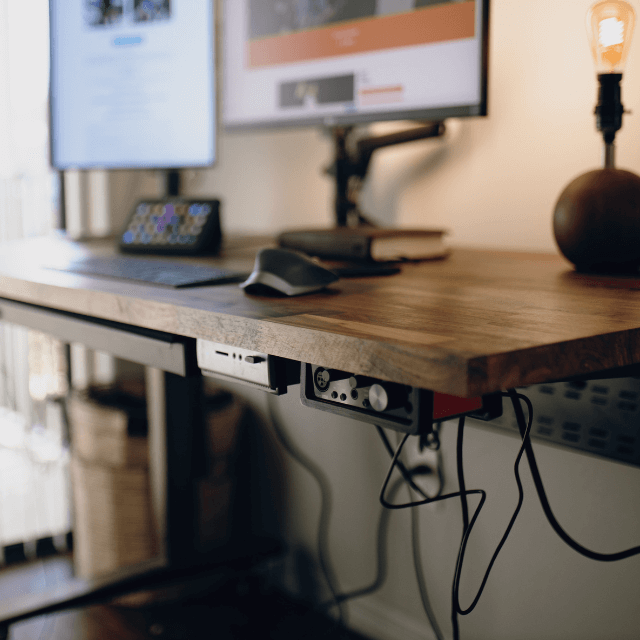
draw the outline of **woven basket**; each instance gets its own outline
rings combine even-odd
[[[75,392],[68,400],[68,412],[72,446],[71,470],[75,513],[74,540],[74,562],[77,576],[90,578],[152,558],[158,554],[159,548],[152,507],[148,459],[146,405],[143,387],[124,390],[120,388],[95,387],[83,392]],[[236,485],[236,462],[238,454],[239,429],[246,409],[244,405],[231,395],[215,391],[207,397],[205,406],[206,470],[194,487],[198,503],[198,524],[194,543],[196,551],[205,553],[225,545],[233,535],[233,502]]]
[[[74,501],[74,562],[78,577],[89,578],[152,558],[158,553],[158,540],[153,521],[149,475],[146,429],[146,411],[144,399],[125,394],[121,390],[102,387],[73,394],[68,401],[68,409],[72,446],[71,472]]]

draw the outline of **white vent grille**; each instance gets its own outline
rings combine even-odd
[[[585,452],[614,459],[632,465],[640,466],[640,377],[581,381],[535,385],[520,390],[532,400],[534,411],[533,438],[576,449]],[[510,401],[506,399],[504,403],[504,413],[502,417],[487,423],[477,423],[518,433],[518,428]]]

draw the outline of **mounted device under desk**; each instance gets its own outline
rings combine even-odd
[[[215,343],[300,363],[304,363],[460,397],[472,398],[509,388],[573,377],[640,363],[640,301],[637,280],[577,275],[558,255],[457,250],[446,260],[403,265],[402,273],[392,277],[342,280],[323,292],[289,299],[251,297],[233,284],[177,290],[53,271],[39,267],[48,255],[70,260],[86,255],[114,255],[111,240],[80,245],[60,238],[7,242],[0,253],[0,296],[6,320],[54,332],[67,341],[81,334],[90,346],[129,358],[133,352],[142,363],[167,371],[186,399],[177,409],[193,412],[201,373],[196,363],[196,342]],[[231,239],[219,259],[202,259],[201,263],[234,269],[250,269],[256,251],[266,239]],[[191,559],[171,542],[188,536],[170,510],[183,508],[176,493],[168,510],[165,562],[188,565]],[[45,610],[34,605],[18,614],[23,618]],[[185,429],[172,429],[168,420],[166,443]],[[47,612],[66,606],[67,602],[49,600]],[[187,473],[184,460],[174,460],[176,474]],[[5,607],[0,620],[16,619]]]

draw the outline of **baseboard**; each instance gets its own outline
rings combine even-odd
[[[371,598],[360,601],[355,600],[349,604],[349,627],[354,630],[374,640],[413,640],[438,640],[435,635],[426,617],[419,619],[391,606],[382,599]]]

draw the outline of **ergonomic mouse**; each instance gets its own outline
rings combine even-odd
[[[256,257],[253,271],[245,282],[239,285],[248,293],[262,295],[277,295],[294,296],[317,291],[340,279],[334,272],[323,267],[306,255],[296,251],[278,248],[266,248],[259,251]]]

